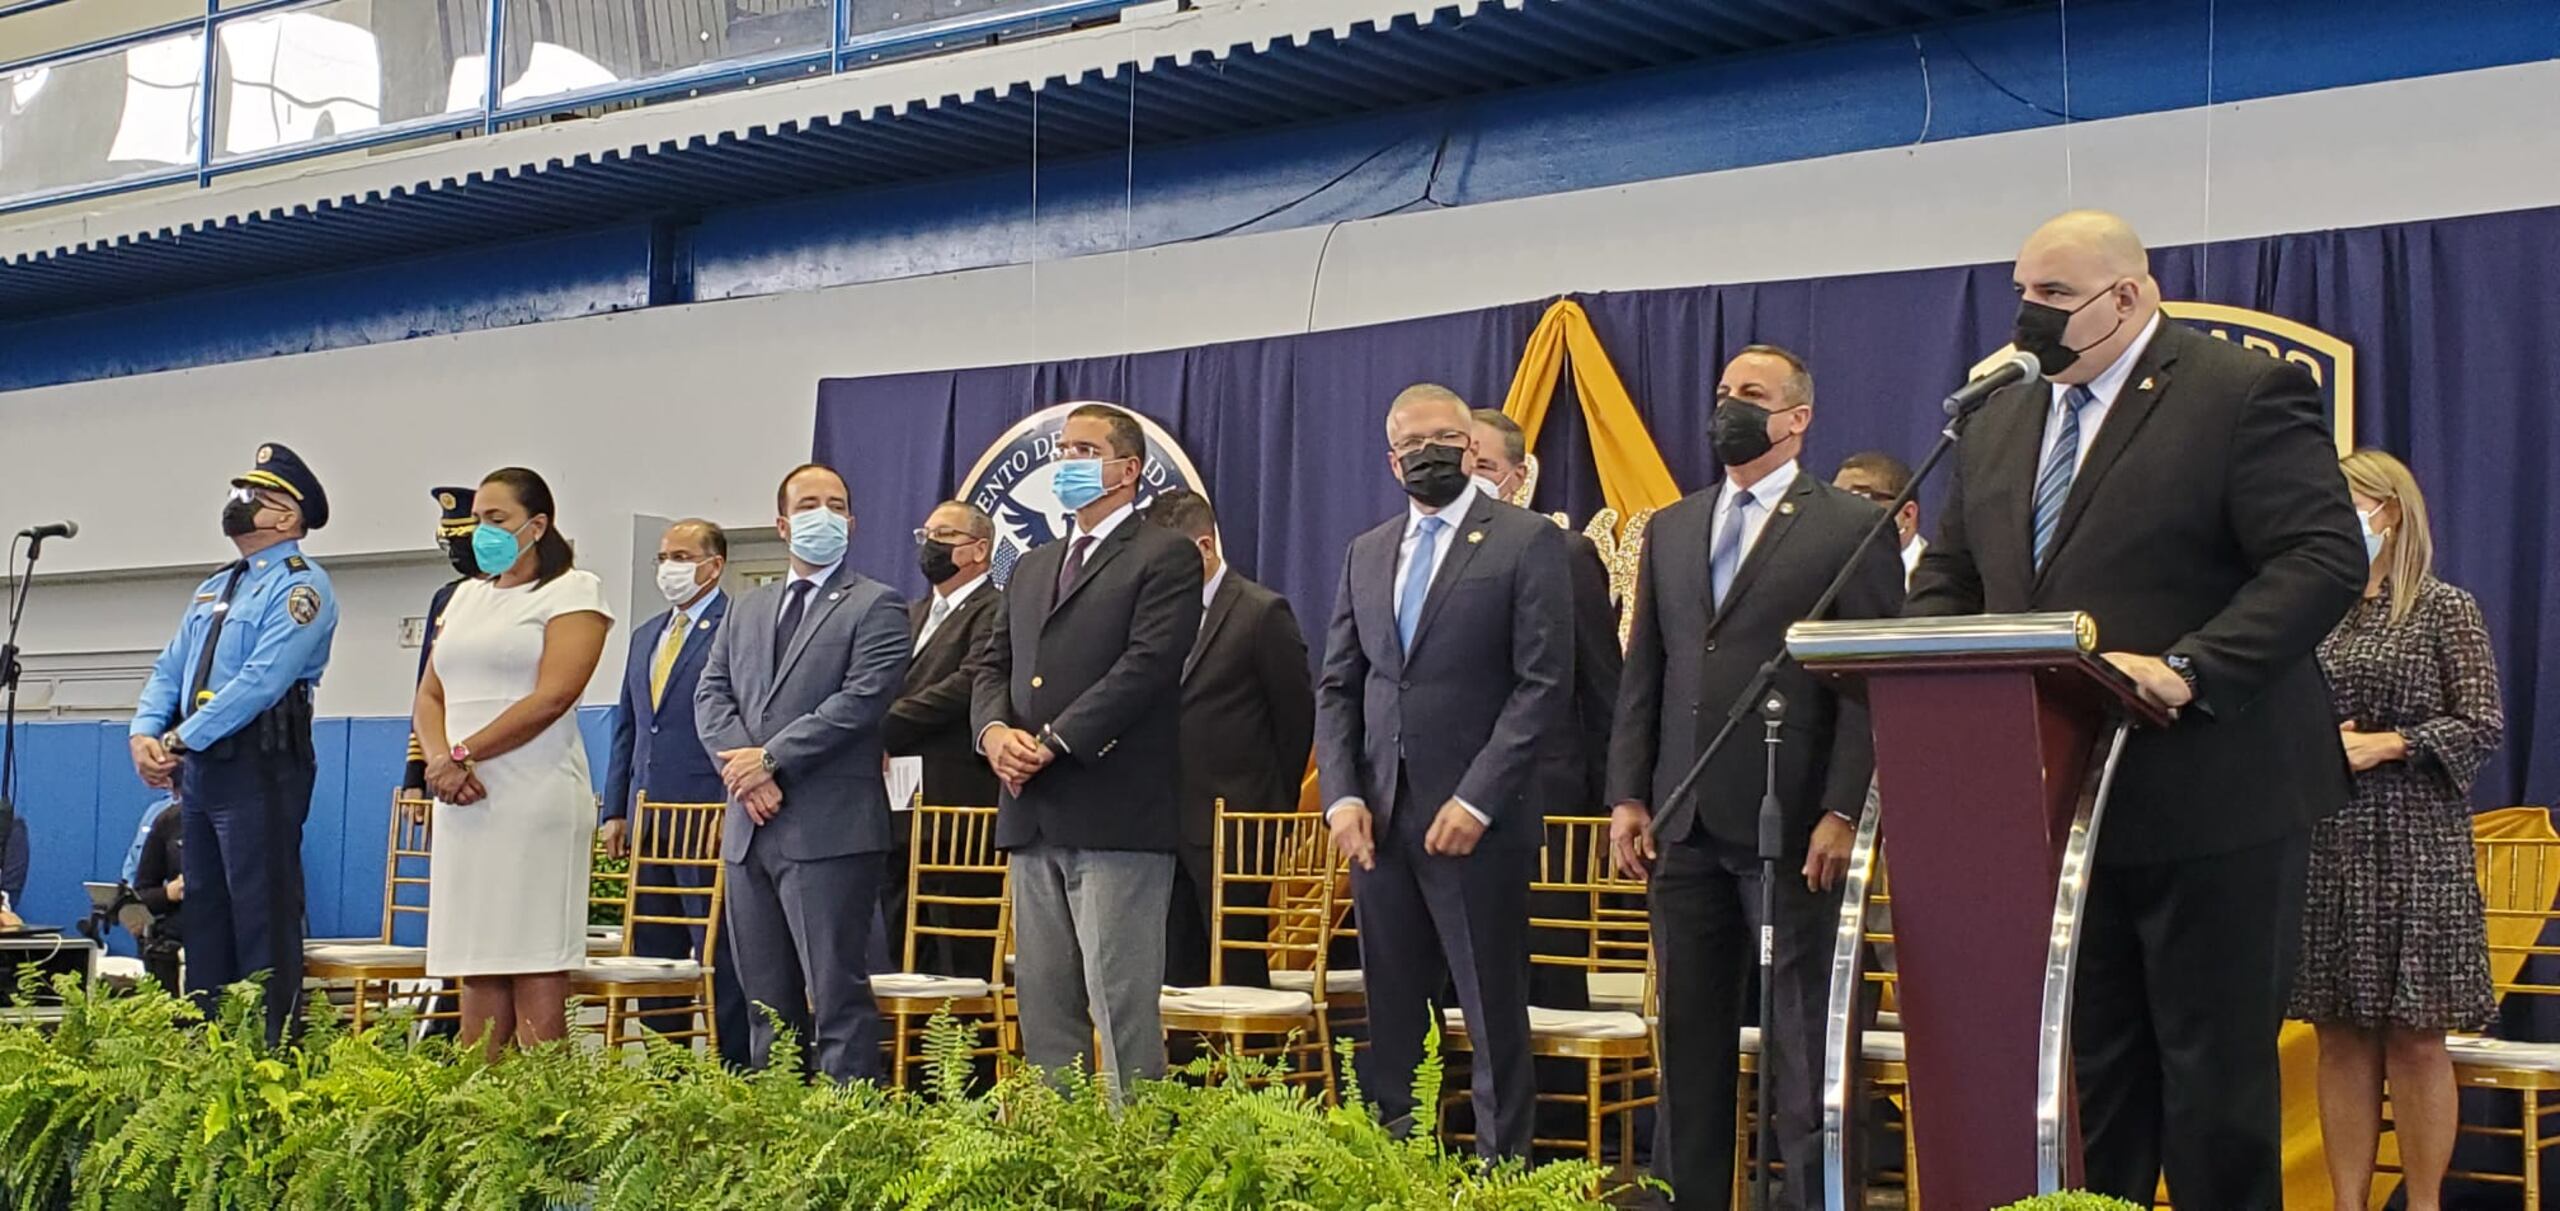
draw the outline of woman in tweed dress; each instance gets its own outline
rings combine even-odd
[[[2408,1211],[2437,1211],[2458,1121],[2457,1093],[2444,1036],[2486,1027],[2495,1016],[2481,898],[2474,880],[2469,793],[2474,774],[2503,738],[2504,722],[2493,654],[2479,608],[2470,595],[2430,576],[2432,547],[2423,497],[2406,467],[2387,454],[2366,449],[2341,461],[2364,527],[2372,567],[2363,599],[2323,643],[2318,654],[2335,698],[2341,741],[2354,776],[2352,797],[2342,811],[2314,826],[2302,939],[2289,1014],[2316,1025],[2319,1047],[2319,1109],[2336,1207],[2363,1207],[2369,1199],[2386,1074],[2404,1168]]]

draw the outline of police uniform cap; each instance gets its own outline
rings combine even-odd
[[[234,478],[233,487],[264,488],[284,493],[297,502],[307,530],[315,531],[325,526],[329,516],[327,497],[315,475],[296,453],[282,443],[268,443],[257,448],[252,470]]]
[[[458,537],[470,534],[477,524],[475,515],[476,489],[472,487],[438,487],[431,490],[431,495],[441,510],[437,533],[442,537]]]

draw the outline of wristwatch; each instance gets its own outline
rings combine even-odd
[[[474,760],[468,745],[463,743],[455,743],[448,754],[452,761],[468,770],[474,768]]]
[[[775,759],[768,750],[759,750],[760,765],[766,774],[778,774],[778,765]]]
[[[190,751],[175,728],[163,733],[159,740],[165,752],[173,757],[186,755]]]
[[[2199,690],[2199,678],[2192,657],[2181,653],[2169,653],[2162,657],[2163,664],[2183,681],[2192,697],[2197,695]]]

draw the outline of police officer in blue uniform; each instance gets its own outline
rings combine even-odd
[[[305,898],[300,846],[313,786],[312,693],[327,665],[338,614],[327,575],[300,552],[300,539],[328,521],[328,499],[310,469],[286,446],[271,443],[257,450],[254,469],[236,478],[220,522],[241,556],[200,585],[175,637],[159,656],[140,700],[129,743],[137,772],[153,787],[177,786],[182,816],[183,874],[188,891],[187,990],[209,1007],[231,983],[265,972],[266,1032],[273,1043],[294,1026],[301,989]]]
[[[440,586],[431,596],[421,648],[417,678],[422,681],[429,664],[444,612],[455,589],[466,579],[481,578],[471,544],[477,527],[475,487],[441,487],[430,490],[441,511],[436,530],[437,540],[459,577]],[[425,755],[413,728],[408,740],[408,753],[402,784],[404,795],[426,798]]]

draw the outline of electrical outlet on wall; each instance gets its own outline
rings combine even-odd
[[[425,637],[427,620],[422,616],[403,617],[400,625],[399,644],[403,649],[416,649],[423,646]]]

